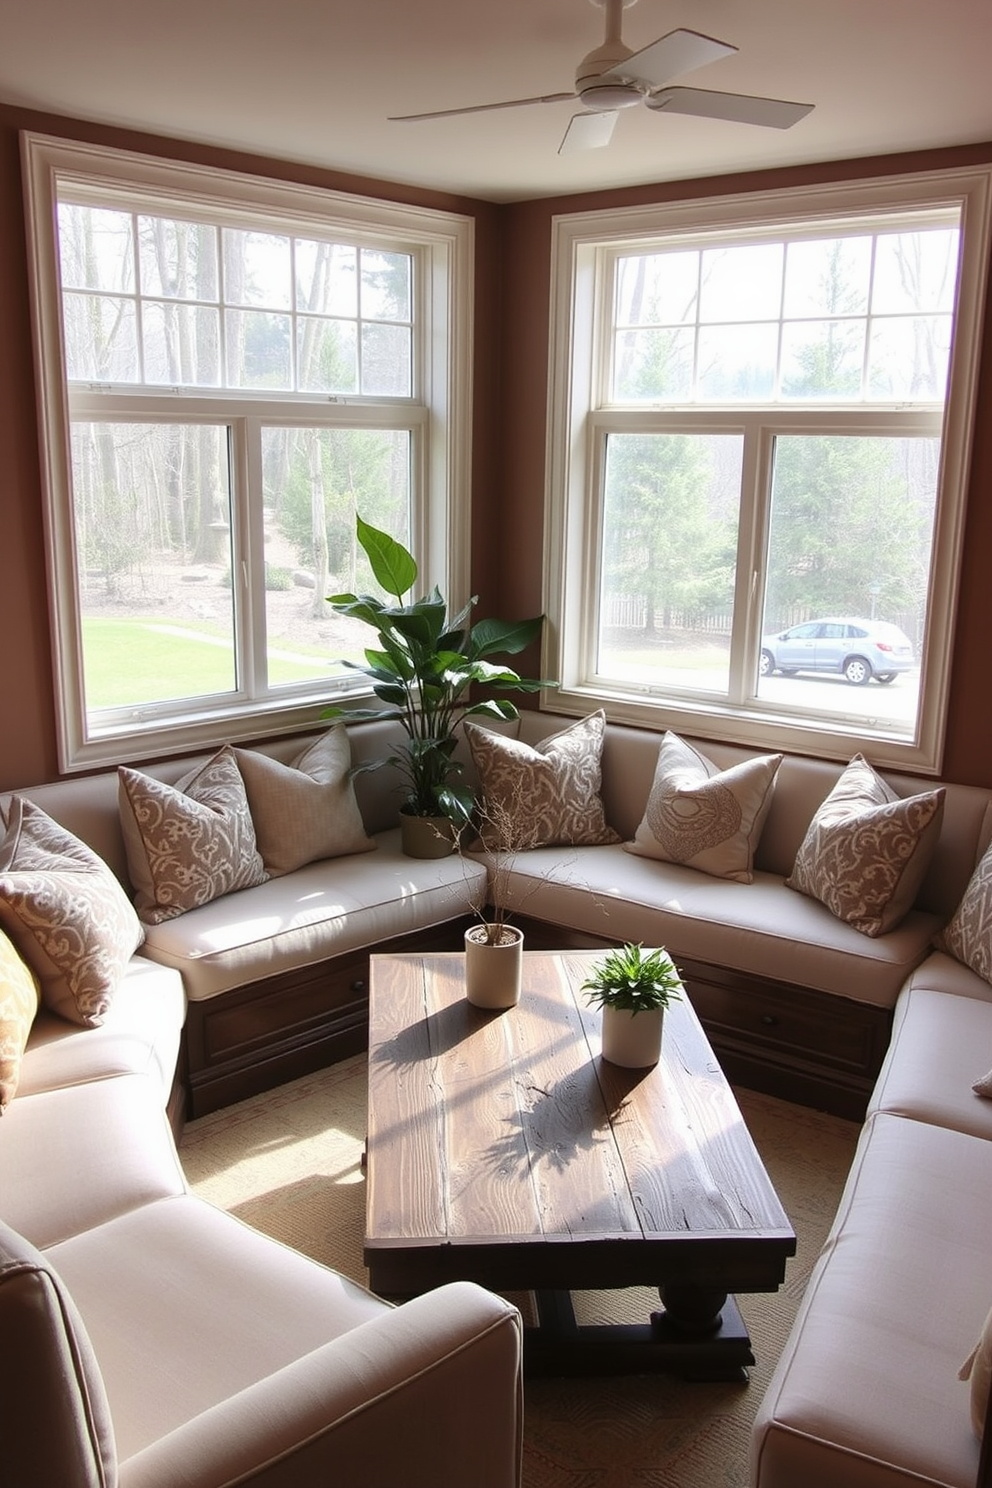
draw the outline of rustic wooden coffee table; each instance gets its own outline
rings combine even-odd
[[[499,1292],[534,1292],[539,1325],[526,1331],[526,1358],[529,1371],[591,1373],[671,1368],[690,1378],[744,1378],[755,1357],[732,1292],[776,1291],[797,1243],[717,1060],[685,996],[667,1011],[661,1063],[647,1071],[625,1070],[601,1060],[598,1015],[579,991],[597,952],[526,953],[520,1006],[497,1014],[476,1009],[465,999],[461,953],[427,955],[375,955],[371,960],[366,1260],[373,1289],[388,1296],[411,1296],[454,1279],[471,1279]],[[664,1306],[638,1325],[577,1325],[570,1291],[657,1285]]]

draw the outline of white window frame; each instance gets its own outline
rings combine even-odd
[[[860,749],[879,765],[938,775],[941,767],[978,375],[992,209],[992,170],[985,168],[886,177],[829,185],[557,216],[553,221],[544,603],[547,615],[542,674],[560,679],[545,695],[543,706],[574,715],[602,706],[616,721],[844,760]],[[859,429],[884,435],[913,422],[917,432],[942,434],[943,444],[927,611],[927,636],[916,731],[912,738],[870,731],[856,718],[785,716],[757,698],[754,685],[763,593],[759,561],[766,511],[761,494],[769,484],[775,433],[828,433],[845,422],[829,405],[666,406],[665,431],[743,432],[745,443],[741,527],[728,698],[676,695],[595,677],[596,605],[589,600],[598,593],[598,516],[605,435],[611,430],[651,429],[649,411],[638,426],[636,409],[619,416],[608,406],[609,308],[604,266],[616,248],[640,249],[664,236],[771,229],[824,221],[851,222],[928,207],[961,209],[960,272],[947,396],[943,412],[922,408],[909,420],[894,404],[858,405]]]
[[[59,762],[63,774],[128,759],[149,758],[237,738],[258,738],[314,726],[323,707],[369,691],[366,678],[348,675],[317,684],[308,692],[265,691],[262,685],[264,653],[264,564],[261,502],[252,500],[263,422],[320,426],[410,427],[412,437],[413,542],[425,590],[436,582],[457,610],[469,595],[474,220],[460,215],[24,132],[21,137],[33,319]],[[136,202],[174,214],[179,206],[217,221],[303,232],[309,226],[360,244],[377,243],[415,256],[416,314],[424,330],[414,341],[413,396],[408,399],[282,395],[215,389],[105,388],[73,393],[74,417],[90,407],[103,418],[227,423],[232,429],[235,535],[232,569],[241,576],[235,596],[239,691],[207,702],[150,707],[93,729],[87,718],[83,688],[81,627],[72,516],[69,403],[62,334],[56,209],[59,180],[98,190],[105,204]]]

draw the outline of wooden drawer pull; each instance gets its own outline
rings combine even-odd
[[[778,1017],[769,1013],[761,1015],[760,1022],[765,1026],[769,1027],[776,1026],[779,1022]]]
[[[364,993],[366,990],[366,980],[359,978],[352,981],[350,985],[350,990],[357,993]]]

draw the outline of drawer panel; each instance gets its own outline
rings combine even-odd
[[[684,978],[689,995],[708,1032],[784,1054],[790,1054],[815,1064],[872,1077],[877,1073],[888,1042],[891,1024],[891,1012],[838,996],[752,978],[697,963],[683,962]]]

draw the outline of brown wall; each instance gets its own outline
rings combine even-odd
[[[18,131],[24,128],[212,165],[465,213],[476,218],[476,298],[472,513],[472,579],[482,613],[533,615],[541,610],[551,219],[556,213],[714,194],[718,191],[815,182],[892,170],[992,161],[992,146],[741,177],[651,187],[502,206],[197,145],[135,134],[0,105],[0,518],[0,601],[3,607],[3,708],[0,714],[0,791],[57,777],[57,762]],[[992,434],[979,416],[970,486],[965,560],[959,604],[944,774],[949,779],[992,786],[992,714],[986,641],[990,630],[986,570],[992,562]],[[986,312],[980,405],[992,413],[992,315]],[[537,657],[524,657],[523,671],[538,667]]]
[[[865,176],[992,162],[992,143],[978,147],[827,164],[822,166],[659,185],[516,204],[503,209],[503,391],[501,421],[504,459],[498,556],[500,613],[537,613],[541,606],[543,521],[548,374],[551,219],[559,214],[689,199],[745,190],[788,188]],[[982,368],[969,490],[965,548],[957,616],[943,775],[946,779],[992,787],[992,699],[990,649],[992,638],[992,405],[992,291],[985,309]]]

